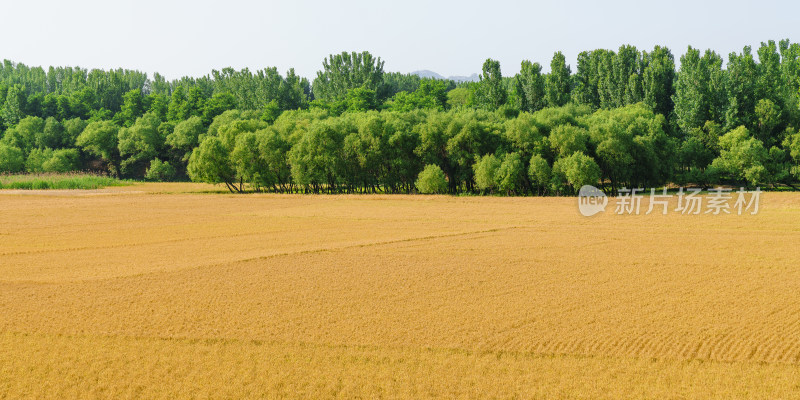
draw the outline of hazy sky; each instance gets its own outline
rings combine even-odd
[[[226,66],[256,69],[275,65],[282,73],[293,66],[300,75],[312,78],[327,54],[366,49],[386,61],[385,70],[407,72],[426,68],[444,75],[467,75],[479,71],[485,58],[500,59],[504,75],[515,75],[523,58],[540,62],[548,70],[552,53],[561,49],[574,69],[576,55],[583,50],[618,47],[625,42],[647,50],[660,43],[671,48],[677,60],[689,45],[717,50],[727,59],[727,54],[749,44],[755,47],[763,40],[787,38],[800,41],[800,5],[795,1],[699,1],[602,1],[588,0],[539,2],[489,1],[318,1],[296,0],[255,2],[242,0],[177,2],[168,0],[110,1],[80,0],[66,1],[0,0],[2,38],[0,42],[0,57],[33,66],[66,65],[94,68],[125,67],[151,73],[157,71],[172,79],[184,75],[199,76]]]

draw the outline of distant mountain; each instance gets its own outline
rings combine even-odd
[[[456,82],[474,82],[479,81],[479,74],[475,73],[469,76],[453,76],[445,77],[433,71],[427,70],[421,70],[410,73],[424,78],[445,79],[452,80]]]
[[[476,82],[480,80],[480,76],[476,73],[471,74],[473,75],[467,76],[452,76],[448,77],[448,79],[452,80],[456,82]]]
[[[439,74],[435,72],[428,70],[418,70],[420,71],[415,71],[410,74],[415,75],[425,78],[442,79],[446,79],[446,78]]]

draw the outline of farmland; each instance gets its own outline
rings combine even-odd
[[[337,195],[213,194],[214,186],[182,183],[152,183],[85,191],[0,192],[0,398],[476,398],[792,398],[800,396],[800,235],[800,194],[764,193],[758,215],[614,215],[609,212],[589,218],[579,215],[575,198]]]

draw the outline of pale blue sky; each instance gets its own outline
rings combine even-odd
[[[149,72],[158,71],[172,79],[183,75],[200,76],[225,66],[259,68],[276,65],[282,73],[293,66],[299,74],[313,79],[325,55],[346,50],[367,50],[386,60],[385,70],[408,72],[426,68],[444,75],[468,75],[479,70],[487,56],[500,60],[505,76],[517,73],[521,59],[541,62],[548,70],[553,51],[562,50],[573,68],[579,51],[597,48],[618,48],[621,44],[630,43],[643,50],[658,44],[668,45],[678,59],[689,44],[702,49],[711,48],[725,56],[747,44],[755,47],[763,40],[788,38],[800,41],[800,5],[793,1],[762,0],[758,1],[663,1],[649,3],[629,0],[521,2],[503,0],[485,1],[312,1],[304,0],[255,2],[242,0],[178,2],[167,0],[113,1],[83,0],[68,1],[2,0],[0,58],[36,65],[77,65],[90,68],[126,67]]]

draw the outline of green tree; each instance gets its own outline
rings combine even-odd
[[[88,124],[76,140],[76,145],[91,154],[102,159],[107,165],[110,172],[115,175],[119,174],[118,132],[120,128],[111,121],[96,121]]]
[[[786,133],[786,136],[782,144],[784,148],[788,151],[793,163],[790,167],[790,173],[796,178],[800,178],[800,133],[793,129],[789,129]]]
[[[539,194],[546,190],[550,184],[551,180],[551,168],[547,161],[544,158],[537,154],[532,157],[529,163],[528,176],[532,184],[536,186]]]
[[[470,96],[470,90],[465,87],[459,87],[447,92],[447,108],[451,109],[454,108],[458,108],[466,106],[468,104]]]
[[[260,136],[257,132],[246,132],[237,138],[235,147],[231,153],[230,157],[232,165],[236,171],[237,176],[243,181],[249,184],[252,189],[259,191],[263,188],[273,185],[276,181],[261,153]]]
[[[557,160],[553,166],[552,173],[554,185],[559,188],[566,184],[570,186],[573,193],[580,189],[583,185],[596,185],[600,178],[601,172],[599,167],[593,158],[581,152],[577,152],[568,157]]]
[[[10,127],[18,123],[24,116],[23,110],[25,107],[25,89],[16,85],[9,87],[6,95],[5,100],[0,117],[1,117],[6,127]]]
[[[768,179],[767,170],[764,165],[768,157],[768,153],[762,142],[755,138],[751,137],[749,131],[743,125],[723,135],[720,139],[720,156],[713,160],[712,165],[713,171],[721,177],[739,182],[746,181],[753,186]]]
[[[149,165],[144,176],[146,180],[147,179],[153,181],[169,181],[174,179],[177,170],[166,161],[162,162],[160,159],[156,158],[151,161]]]
[[[383,99],[386,94],[383,87],[383,70],[384,62],[365,51],[360,53],[353,52],[349,53],[345,52],[327,57],[323,62],[323,70],[318,72],[313,84],[313,93],[316,98],[328,102],[333,102],[342,100],[346,97],[348,90],[363,87],[376,93],[379,101]]]
[[[570,100],[571,84],[571,73],[570,68],[566,63],[564,55],[560,52],[556,52],[551,62],[551,71],[546,80],[546,95],[548,107],[559,107],[564,105]]]
[[[336,191],[341,178],[343,166],[342,150],[345,133],[345,129],[337,123],[329,121],[324,121],[311,125],[296,144],[292,148],[289,154],[292,177],[297,184],[317,192],[324,190],[331,192]]]
[[[476,187],[483,192],[492,192],[498,187],[496,176],[497,172],[500,167],[502,162],[499,158],[492,154],[487,154],[477,160],[477,162],[473,165]]]
[[[258,143],[259,155],[265,165],[268,172],[265,176],[269,177],[271,181],[265,183],[275,185],[282,191],[286,191],[291,189],[291,169],[289,161],[289,152],[291,149],[291,145],[287,138],[275,129],[270,128],[262,130],[256,132],[259,139]]]
[[[701,128],[707,120],[719,123],[724,123],[725,115],[725,109],[728,103],[727,94],[724,84],[722,65],[722,58],[716,53],[708,51],[701,58],[699,50],[689,47],[686,53],[680,58],[681,66],[675,82],[675,93],[672,98],[674,103],[674,109],[677,125],[684,133],[696,128]]]
[[[244,189],[240,185],[236,187],[236,175],[235,170],[231,163],[228,152],[220,139],[216,137],[206,137],[192,153],[187,167],[187,171],[192,181],[216,184],[224,183],[231,192],[240,192]]]
[[[66,147],[71,147],[75,146],[75,142],[78,136],[81,134],[88,124],[88,122],[79,118],[74,118],[61,122],[64,129],[63,146]]]
[[[750,129],[756,127],[755,107],[759,97],[758,89],[758,67],[752,54],[750,46],[745,46],[741,54],[730,53],[726,73],[726,87],[728,95],[728,107],[725,116],[725,125],[728,130],[743,125]]]
[[[192,150],[199,144],[199,138],[205,131],[205,127],[201,117],[194,116],[178,123],[171,132],[166,137],[166,144],[175,151],[178,159],[187,162]]]
[[[520,109],[523,111],[534,112],[544,108],[547,104],[547,99],[545,89],[545,79],[541,73],[541,65],[538,63],[532,63],[527,60],[523,60],[521,64],[521,70],[516,79],[516,88],[517,94],[520,100]]]
[[[575,86],[571,93],[574,103],[587,105],[594,110],[600,107],[600,96],[599,92],[600,86],[600,77],[599,70],[604,50],[598,50],[594,51],[585,51],[578,54],[576,73],[574,77]]]
[[[443,110],[447,107],[448,101],[448,96],[447,85],[444,81],[431,79],[422,79],[416,91],[410,93],[403,91],[396,93],[388,105],[390,110],[404,112],[410,112],[417,109],[432,109]]]
[[[123,103],[121,109],[114,117],[114,121],[119,125],[123,127],[129,127],[133,125],[137,119],[143,115],[147,109],[141,89],[135,89],[128,92],[123,95]]]
[[[69,149],[61,149],[53,150],[51,156],[42,163],[42,170],[45,172],[50,172],[63,173],[78,170],[80,167],[80,156],[77,149],[71,148]]]
[[[22,151],[18,148],[0,142],[0,172],[14,173],[23,171],[25,160]]]
[[[667,47],[656,46],[651,53],[643,52],[643,101],[649,107],[656,113],[662,114],[666,117],[670,116],[674,107],[672,99],[674,89],[673,84],[675,77],[675,68],[674,57]]]
[[[25,161],[25,170],[28,172],[39,173],[43,172],[43,164],[52,157],[53,150],[49,148],[44,149],[40,148],[36,148],[31,151],[28,155]]]
[[[770,146],[779,142],[778,132],[777,127],[782,124],[782,117],[780,108],[769,99],[761,99],[756,104],[754,112],[757,122],[756,137],[764,143],[765,145]]]
[[[130,127],[120,129],[118,133],[118,145],[119,153],[122,158],[121,167],[123,173],[139,177],[144,176],[148,163],[159,154],[164,144],[164,140],[159,131],[160,119],[154,114],[149,113],[137,119],[135,123]]]
[[[352,88],[347,91],[345,102],[347,111],[354,112],[361,112],[375,109],[378,102],[376,92],[364,86],[365,87]]]
[[[508,194],[513,194],[520,193],[524,190],[525,182],[525,168],[519,153],[507,153],[503,159],[495,174],[495,179],[499,190]]]
[[[65,137],[65,130],[62,124],[53,117],[48,117],[45,121],[44,128],[35,135],[35,146],[41,148],[53,148],[68,147],[74,144],[72,142],[69,137]]]
[[[554,151],[561,157],[567,157],[577,152],[588,153],[588,145],[590,138],[588,130],[584,128],[571,125],[560,125],[552,130],[549,137],[549,141]]]
[[[641,66],[642,62],[640,53],[634,46],[628,45],[622,45],[619,49],[613,61],[613,75],[616,82],[615,86],[616,90],[614,94],[616,98],[616,105],[623,106],[637,103],[642,101],[643,95],[641,76]]]
[[[435,165],[426,165],[424,169],[420,172],[417,180],[415,184],[420,193],[427,194],[442,194],[447,193],[448,185],[445,175],[441,168]]]
[[[15,126],[7,130],[2,138],[2,142],[9,146],[16,147],[22,150],[24,157],[28,155],[32,149],[36,147],[37,137],[41,137],[45,128],[45,121],[38,117],[32,116],[24,118]]]
[[[491,109],[497,109],[506,103],[508,95],[505,87],[503,83],[500,66],[500,62],[492,59],[487,59],[484,63],[482,68],[483,72],[480,77],[480,82],[476,89],[475,97],[476,104],[480,107]]]

